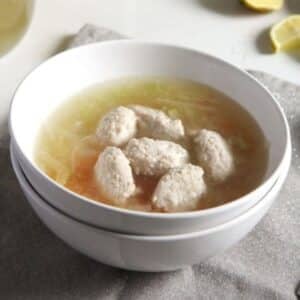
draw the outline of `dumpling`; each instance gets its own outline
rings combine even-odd
[[[172,169],[161,178],[156,188],[152,197],[152,202],[154,206],[167,212],[174,212],[187,211],[196,209],[202,196],[206,193],[206,185],[203,178],[204,171],[201,167],[190,164],[183,165],[185,166]]]
[[[98,126],[96,130],[96,135],[101,143],[101,144],[115,146],[121,146],[125,144],[132,138],[136,135],[137,129],[137,117],[133,111],[123,106],[119,106],[106,114],[100,121]]]
[[[199,165],[203,167],[208,176],[216,182],[222,182],[226,180],[234,171],[234,161],[233,156],[229,147],[225,139],[217,132],[205,129],[201,129],[196,135],[194,139],[196,154]]]
[[[139,175],[160,176],[164,175],[168,170],[172,168],[181,166],[189,162],[189,155],[187,151],[181,146],[175,143],[168,141],[156,140],[148,138],[143,138],[139,139],[134,139],[130,140],[126,147],[124,152],[130,161],[133,168],[135,174]]]
[[[185,132],[184,131],[184,127],[181,120],[178,119],[174,120],[169,117],[162,111],[143,106],[137,105],[129,106],[136,114],[138,118],[138,132],[139,136],[142,136],[156,139],[167,140],[177,142],[181,141],[184,137]]]
[[[132,171],[129,161],[124,154],[119,148],[109,146],[100,155],[95,165],[94,170],[95,179],[97,184],[107,196],[109,198],[115,202],[115,204],[125,204],[127,199],[135,194],[136,188]]]

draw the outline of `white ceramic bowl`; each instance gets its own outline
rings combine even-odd
[[[115,41],[84,46],[60,54],[45,62],[28,75],[16,91],[11,107],[10,118],[10,130],[22,168],[35,189],[52,205],[70,215],[90,224],[111,230],[122,232],[150,235],[185,233],[207,228],[226,222],[246,211],[264,196],[278,178],[282,168],[290,137],[287,122],[281,108],[266,89],[247,73],[223,61],[203,53],[188,49],[172,46],[144,42],[130,41]],[[243,197],[235,201],[215,208],[194,212],[168,214],[135,212],[113,207],[90,200],[72,192],[59,185],[42,172],[34,161],[34,149],[36,138],[42,124],[53,111],[70,96],[89,85],[129,75],[149,76],[153,75],[175,77],[194,80],[208,85],[221,91],[238,102],[251,113],[261,127],[268,142],[270,152],[267,172],[263,182],[259,187]]]
[[[266,213],[278,194],[286,178],[288,172],[290,161],[290,155],[279,177],[265,197],[252,208],[240,216],[228,222],[210,229],[185,234],[164,236],[148,236],[130,235],[113,232],[94,227],[78,221],[66,215],[47,204],[32,187],[25,177],[12,150],[11,157],[14,169],[21,187],[29,202],[37,214],[47,227],[59,237],[73,248],[86,255],[100,262],[110,265],[126,269],[142,271],[163,271],[174,270],[189,265],[195,264],[210,257],[220,253],[235,244],[241,239],[247,235]]]

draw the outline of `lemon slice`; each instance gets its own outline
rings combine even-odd
[[[284,0],[242,0],[243,3],[248,7],[254,10],[259,11],[268,11],[279,10],[283,5]]]
[[[288,17],[282,21],[276,24],[271,28],[270,35],[271,40],[274,48],[276,52],[282,50],[287,50],[299,47],[300,49],[300,15],[293,15]]]

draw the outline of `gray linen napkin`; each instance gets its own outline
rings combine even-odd
[[[293,163],[286,183],[278,199],[268,214],[256,228],[241,242],[223,254],[201,263],[176,272],[162,273],[143,273],[124,271],[100,264],[81,255],[70,248],[52,234],[36,217],[19,188],[9,162],[8,145],[8,133],[0,131],[0,197],[0,299],[31,299],[73,299],[174,299],[296,299],[296,286],[300,278],[300,143],[300,88],[261,72],[250,72],[270,89],[283,106],[288,117],[293,139]],[[71,44],[73,46],[96,41],[122,38],[118,33],[91,25],[87,25],[80,31]]]

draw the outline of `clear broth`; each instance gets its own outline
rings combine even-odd
[[[235,173],[222,184],[215,184],[206,179],[208,186],[208,191],[206,195],[200,202],[198,209],[211,208],[234,200],[248,193],[261,183],[267,167],[268,153],[264,136],[256,121],[238,104],[221,93],[207,86],[197,83],[183,80],[160,78],[129,78],[92,86],[72,97],[50,116],[42,128],[36,144],[36,161],[40,168],[50,177],[74,192],[103,203],[114,205],[95,184],[93,174],[93,167],[102,149],[93,135],[99,121],[103,115],[113,108],[122,105],[139,104],[162,110],[171,117],[181,119],[187,132],[192,132],[200,128],[205,128],[217,131],[227,140],[231,147],[234,157],[236,166]],[[144,192],[130,199],[125,208],[152,212],[156,210],[151,206],[151,196],[159,179],[136,176],[136,184]]]

